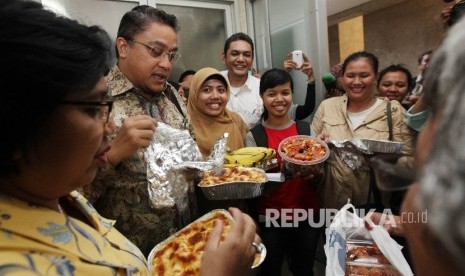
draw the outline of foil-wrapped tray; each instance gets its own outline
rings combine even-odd
[[[234,220],[230,213],[223,209],[217,209],[209,212],[177,232],[172,235],[165,240],[156,245],[151,251],[147,259],[149,268],[153,276],[161,275],[161,272],[159,271],[160,267],[154,267],[154,259],[158,257],[165,250],[172,244],[174,243],[177,238],[188,233],[193,229],[193,225],[199,222],[205,222],[220,216],[224,218],[232,224],[234,223]],[[259,252],[256,253],[252,267],[252,268],[256,268],[263,262],[266,256],[267,252],[266,247],[261,242],[258,246]],[[177,247],[175,252],[181,256],[185,256],[190,253],[195,253],[195,255],[198,259],[198,261],[201,261],[203,253],[203,247],[198,251],[193,252],[191,251],[186,251],[188,247],[184,246]],[[201,233],[199,232],[194,234],[195,238],[200,233],[202,238],[200,239],[205,242],[209,235],[209,233]],[[178,271],[175,275],[184,275],[183,271]],[[223,231],[229,231],[230,227],[224,226]],[[176,268],[178,269],[182,269],[182,265]],[[213,225],[209,230],[210,232],[213,227]],[[171,261],[173,256],[170,256]],[[198,271],[199,275],[201,273]]]
[[[365,145],[369,151],[376,153],[389,153],[400,154],[402,151],[404,144],[405,143],[399,142],[388,141],[382,140],[364,139],[360,139]]]
[[[258,168],[246,168],[240,167],[239,166],[240,170],[251,171],[262,174],[263,176],[263,181],[259,182],[247,181],[228,181],[216,183],[212,185],[206,185],[203,179],[200,181],[199,186],[207,199],[212,200],[220,200],[243,199],[252,198],[257,197],[261,195],[264,188],[265,184],[268,180],[267,176],[263,170]]]

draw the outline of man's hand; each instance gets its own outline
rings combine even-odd
[[[148,115],[139,115],[132,117],[130,117],[124,120],[121,127],[118,131],[116,136],[111,145],[111,150],[107,154],[108,159],[112,166],[115,166],[125,159],[131,157],[138,149],[149,146],[152,140],[157,125],[157,121]]]
[[[249,275],[253,264],[254,257],[257,252],[255,248],[252,244],[254,242],[260,242],[258,236],[256,236],[256,226],[252,219],[247,215],[235,208],[230,208],[229,211],[232,215],[235,221],[231,228],[230,232],[226,237],[224,241],[220,243],[221,234],[223,230],[223,224],[219,221],[215,221],[215,226],[210,235],[207,241],[201,263],[201,276],[216,275],[228,276],[243,275]]]

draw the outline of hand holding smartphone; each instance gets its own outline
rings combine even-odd
[[[292,59],[297,65],[296,69],[301,69],[302,66],[304,62],[303,55],[302,51],[300,50],[296,50],[292,52]]]

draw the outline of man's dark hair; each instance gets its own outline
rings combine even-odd
[[[180,26],[175,15],[169,14],[162,10],[146,5],[140,5],[125,13],[121,19],[117,34],[117,37],[121,37],[127,40],[133,40],[136,35],[147,30],[152,23],[158,23],[169,26],[176,32],[180,31]],[[118,51],[116,53],[119,57]]]
[[[428,50],[423,52],[418,56],[417,61],[418,59],[418,64],[421,64],[422,60],[423,60],[424,56],[429,55],[433,54],[432,53],[432,50]]]
[[[245,41],[250,44],[252,51],[252,56],[254,56],[254,44],[252,40],[247,34],[241,32],[231,35],[226,41],[224,47],[224,52],[225,56],[232,42],[241,40]]]

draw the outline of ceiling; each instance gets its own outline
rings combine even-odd
[[[330,16],[338,13],[343,11],[363,4],[375,0],[326,0],[327,10],[327,15]]]

